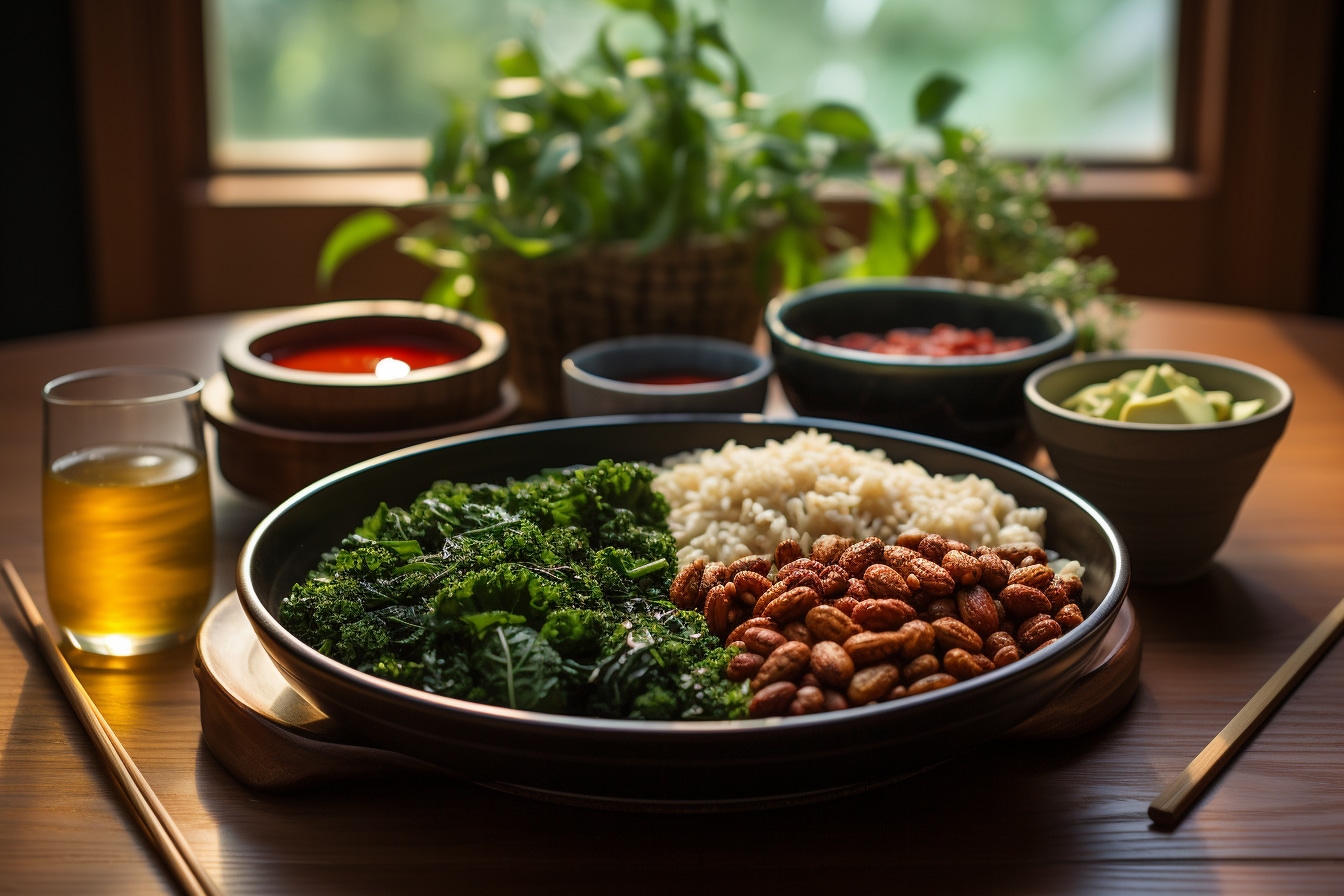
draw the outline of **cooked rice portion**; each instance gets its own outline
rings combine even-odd
[[[1019,507],[1013,496],[997,489],[992,481],[972,475],[953,477],[930,473],[911,461],[895,463],[880,450],[862,451],[833,440],[830,435],[811,430],[754,449],[729,441],[722,448],[693,451],[667,458],[653,484],[671,503],[669,525],[678,545],[682,565],[699,558],[728,562],[748,554],[770,554],[781,539],[794,538],[807,553],[814,537],[829,533],[861,539],[875,535],[890,543],[903,531],[931,531],[975,546],[1027,542],[1044,545],[1045,509]]]

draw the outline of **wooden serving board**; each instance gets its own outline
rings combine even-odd
[[[253,631],[234,592],[211,611],[198,634],[195,670],[200,692],[202,730],[209,749],[236,778],[248,786],[266,790],[291,790],[326,782],[404,773],[446,775],[445,769],[398,753],[358,742],[293,689],[279,673]],[[1132,605],[1126,598],[1085,673],[1047,707],[1008,733],[1008,737],[1026,739],[1064,739],[1090,732],[1115,716],[1130,700],[1138,685],[1141,654],[1141,633]]]
[[[367,432],[325,432],[282,428],[253,421],[238,412],[233,405],[233,393],[223,372],[213,375],[205,385],[201,400],[205,417],[217,432],[220,473],[236,489],[274,505],[311,483],[331,473],[377,455],[435,439],[492,428],[509,422],[520,405],[519,391],[507,380],[501,385],[499,402],[483,414],[467,419],[445,421],[437,425],[415,429]]]

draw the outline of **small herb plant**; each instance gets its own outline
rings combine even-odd
[[[1055,156],[1033,165],[992,157],[985,133],[946,124],[945,114],[961,91],[962,83],[943,75],[928,81],[917,97],[916,110],[920,123],[933,128],[939,136],[941,155],[910,161],[925,168],[923,190],[941,212],[941,233],[948,269],[955,278],[982,281],[1002,286],[1011,294],[1042,302],[1065,304],[1079,329],[1079,348],[1086,351],[1117,347],[1123,342],[1125,322],[1135,314],[1134,306],[1109,290],[1117,271],[1107,258],[1081,258],[1081,253],[1097,239],[1093,229],[1083,224],[1058,225],[1046,197],[1050,185],[1061,178],[1076,176],[1076,170]]]

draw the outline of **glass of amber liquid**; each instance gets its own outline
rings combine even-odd
[[[46,587],[52,613],[69,643],[84,652],[113,656],[130,656],[168,649],[191,639],[207,606],[213,582],[213,520],[200,400],[204,382],[192,373],[168,369],[127,367],[83,371],[55,379],[44,387],[43,529]]]

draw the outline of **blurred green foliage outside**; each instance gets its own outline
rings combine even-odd
[[[792,106],[832,98],[862,107],[887,137],[900,141],[915,132],[911,100],[918,85],[936,71],[952,72],[969,86],[957,109],[957,120],[988,131],[997,152],[1021,156],[1060,152],[1085,161],[1162,162],[1172,147],[1177,0],[728,0],[693,4],[723,19],[727,36],[748,63],[757,90]],[[442,115],[442,98],[448,90],[467,96],[486,89],[492,47],[509,36],[531,39],[551,63],[567,67],[591,42],[592,29],[611,10],[597,0],[208,0],[212,136],[216,142],[353,138],[420,138],[429,134]]]

